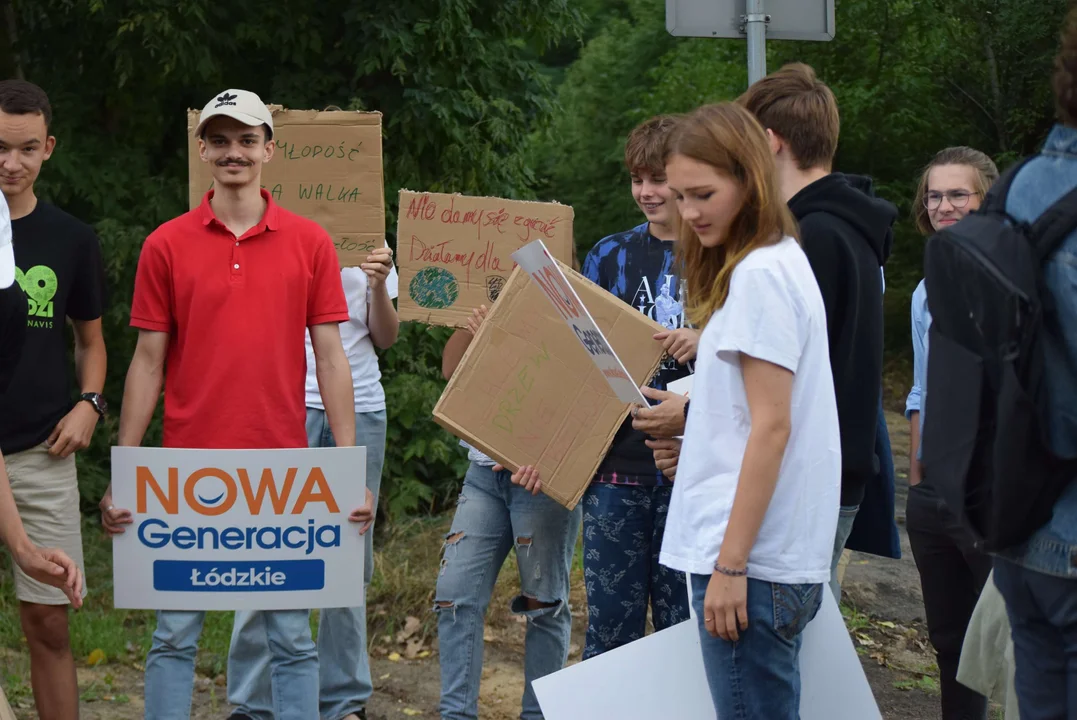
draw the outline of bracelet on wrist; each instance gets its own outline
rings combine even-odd
[[[729,577],[745,577],[748,573],[748,567],[746,566],[742,569],[738,570],[726,567],[716,561],[714,565],[714,571]]]

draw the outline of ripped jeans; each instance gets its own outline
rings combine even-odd
[[[446,545],[435,594],[438,629],[441,678],[440,714],[443,720],[473,720],[478,717],[478,700],[484,648],[484,618],[500,570],[511,549],[516,548],[521,593],[512,602],[511,610],[527,618],[524,669],[525,682],[521,720],[541,720],[542,716],[531,682],[561,669],[567,660],[571,630],[571,613],[568,601],[570,571],[582,514],[581,505],[571,512],[543,494],[535,496],[511,483],[510,474],[472,463],[466,475]]]

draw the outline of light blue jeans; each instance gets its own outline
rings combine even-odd
[[[846,544],[853,529],[853,525],[860,506],[855,506],[840,506],[832,558],[831,573],[831,578],[829,582],[829,587],[839,605],[841,601],[841,588],[837,572],[840,560]]]
[[[434,609],[437,614],[441,678],[440,712],[443,720],[473,720],[477,718],[484,645],[484,618],[500,570],[511,549],[516,549],[521,592],[512,602],[511,611],[527,618],[524,666],[525,685],[522,701],[521,720],[541,720],[542,716],[531,682],[561,669],[567,660],[571,630],[571,613],[569,605],[569,577],[582,514],[582,504],[569,511],[542,493],[536,496],[511,483],[510,473],[472,463],[467,473],[445,548],[436,588]],[[544,607],[528,610],[528,599],[538,600]]]
[[[357,607],[321,609],[317,645],[320,658],[320,699],[318,706],[322,720],[338,720],[365,707],[373,691],[369,663],[366,629],[366,602]],[[236,612],[228,663],[228,700],[243,714],[255,720],[273,720],[278,717],[273,713],[268,670],[267,637],[257,617],[263,613]],[[384,461],[387,419],[385,411],[356,413],[355,424],[356,430],[355,445],[367,448],[367,484],[377,503]],[[308,408],[306,428],[310,447],[336,447],[324,410]],[[364,582],[369,587],[373,572],[373,525],[364,537]],[[318,717],[319,712],[306,715],[309,720]]]
[[[264,674],[268,685],[271,677],[272,693],[272,717],[278,720],[309,720],[317,716],[318,696],[318,656],[310,631],[308,610],[256,612],[254,623],[263,637],[268,637]],[[157,625],[145,666],[145,720],[188,720],[190,715],[197,645],[206,613],[198,611],[157,611]]]

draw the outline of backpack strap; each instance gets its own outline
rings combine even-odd
[[[985,197],[981,210],[985,212],[996,213],[1002,215],[1007,215],[1005,207],[1010,188],[1014,179],[1020,170],[1038,155],[1031,155],[1023,159],[1006,170],[992,186]]]
[[[1029,238],[1033,245],[1039,263],[1043,263],[1071,233],[1077,226],[1077,186],[1043,212],[1031,227],[1029,231]]]

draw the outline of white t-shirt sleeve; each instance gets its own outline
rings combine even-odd
[[[769,268],[740,268],[733,274],[729,296],[722,312],[722,323],[717,350],[719,359],[739,365],[739,353],[775,364],[796,373],[803,347],[802,326],[798,304],[786,280]]]
[[[389,274],[386,279],[386,287],[390,299],[394,299],[398,298],[398,288],[399,278],[394,264],[391,268]]]

